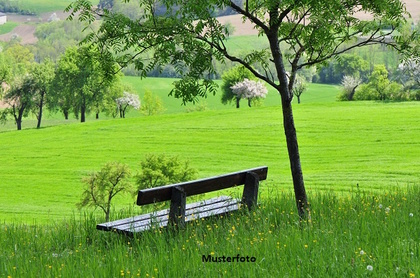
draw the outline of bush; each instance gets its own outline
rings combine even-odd
[[[100,208],[105,214],[105,220],[109,221],[112,199],[118,194],[122,192],[132,192],[132,185],[128,180],[131,174],[128,166],[117,162],[107,162],[99,172],[94,172],[83,178],[83,182],[87,185],[83,193],[82,200],[76,205],[79,209],[86,207],[91,207]]]
[[[141,163],[142,168],[141,173],[136,176],[138,188],[139,190],[149,188],[160,186],[168,184],[177,183],[195,179],[197,174],[196,170],[190,167],[188,160],[182,160],[177,156],[167,156],[164,154],[157,155],[155,154],[148,154],[145,158]]]
[[[165,109],[163,105],[162,100],[157,96],[153,94],[149,91],[147,90],[145,93],[140,110],[143,114],[148,116],[162,113]]]

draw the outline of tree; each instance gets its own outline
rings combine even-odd
[[[165,110],[163,106],[162,101],[158,96],[154,95],[151,91],[147,90],[146,91],[143,98],[142,104],[140,109],[142,113],[148,116],[149,116],[161,113]]]
[[[238,95],[234,94],[231,87],[237,83],[242,81],[246,78],[250,80],[255,79],[255,77],[249,70],[242,66],[236,66],[223,73],[222,78],[223,82],[221,88],[222,92],[222,96],[221,100],[223,104],[226,104],[232,102],[232,100],[236,100],[236,108],[240,108],[240,99],[241,99]]]
[[[50,98],[49,94],[54,76],[54,65],[51,61],[47,59],[43,63],[39,64],[35,64],[31,70],[31,74],[33,79],[33,89],[34,91],[32,111],[36,115],[37,119],[37,128],[40,128],[43,114],[43,109],[46,104],[48,98]]]
[[[128,180],[131,174],[128,166],[117,162],[108,162],[103,166],[99,172],[94,172],[82,179],[82,180],[86,187],[83,192],[81,201],[76,205],[80,209],[84,207],[91,207],[100,208],[105,214],[106,221],[109,221],[112,199],[118,194],[124,192],[132,193],[133,189],[132,185]]]
[[[247,1],[242,5],[237,5],[234,1],[224,0],[200,0],[192,1],[170,0],[139,0],[145,14],[136,20],[132,20],[120,14],[112,14],[95,11],[88,0],[77,0],[66,9],[74,15],[79,12],[81,19],[92,23],[97,15],[102,17],[103,22],[95,35],[89,36],[87,40],[98,44],[108,58],[112,56],[124,66],[128,63],[133,63],[143,76],[157,65],[171,63],[183,78],[176,82],[171,94],[185,102],[194,101],[210,93],[216,93],[216,84],[208,77],[215,74],[213,59],[221,61],[225,59],[241,64],[256,76],[274,88],[280,94],[283,117],[283,122],[298,212],[302,218],[306,217],[309,207],[303,177],[292,107],[293,95],[292,91],[298,69],[326,62],[331,58],[337,57],[354,48],[372,44],[386,44],[405,53],[411,52],[413,38],[391,37],[405,22],[406,9],[400,0],[385,1],[353,0],[335,1],[295,1],[287,0]],[[214,16],[213,10],[231,8],[246,20],[252,22],[262,35],[266,37],[269,43],[269,49],[255,50],[236,56],[225,42],[227,38],[226,26],[222,25]],[[168,7],[163,17],[154,13],[155,1]],[[366,12],[373,15],[373,20],[368,22],[356,18],[356,12]],[[151,60],[142,60],[140,53],[152,52]],[[288,79],[285,62],[290,64],[290,79]],[[132,49],[136,54],[127,56],[125,49]],[[382,29],[386,25],[392,29]]]
[[[34,104],[33,100],[34,94],[34,81],[32,76],[28,74],[16,77],[12,84],[10,89],[7,92],[4,97],[4,101],[7,105],[7,108],[2,111],[2,121],[5,121],[7,119],[7,115],[13,115],[18,131],[22,129],[22,123],[23,117],[26,117],[28,115],[31,108]]]
[[[116,99],[117,106],[119,111],[120,115],[121,118],[125,118],[125,114],[129,107],[132,107],[137,110],[140,108],[140,103],[139,96],[136,94],[132,94],[127,92],[123,92],[123,96],[119,98]]]
[[[234,95],[236,95],[236,99],[239,99],[244,98],[248,100],[248,106],[251,107],[251,101],[255,99],[258,99],[265,98],[267,93],[268,93],[267,88],[261,82],[257,81],[250,80],[245,78],[243,81],[234,84],[231,88]],[[239,101],[237,101],[237,107],[239,107]]]
[[[361,83],[361,82],[360,78],[351,76],[345,75],[341,83],[342,87],[342,93],[339,98],[341,99],[339,100],[346,100],[350,101],[353,100],[353,97],[355,93],[356,89]]]
[[[104,99],[104,95],[113,82],[117,81],[117,75],[109,74],[104,70],[104,67],[113,68],[113,63],[107,65],[107,60],[101,62],[98,50],[93,47],[85,45],[78,48],[72,47],[68,48],[63,56],[59,59],[53,83],[57,103],[67,119],[70,109],[72,109],[77,118],[80,113],[80,122],[85,122],[87,114],[93,109],[97,107],[100,102]]]
[[[295,83],[292,89],[293,94],[296,96],[298,100],[298,104],[300,104],[301,100],[301,96],[306,89],[307,89],[307,85],[305,79],[302,77],[297,75],[295,81]]]
[[[391,82],[388,78],[388,71],[384,65],[375,65],[372,73],[369,77],[369,81],[367,84],[363,84],[359,87],[354,96],[356,100],[389,100],[398,99],[397,95],[399,94],[402,89],[402,85],[395,82]]]
[[[169,184],[182,182],[195,179],[196,177],[197,171],[189,166],[189,160],[182,161],[176,156],[168,156],[164,154],[157,155],[155,154],[149,154],[144,157],[146,158],[141,162],[142,171],[136,177],[139,190]]]
[[[410,59],[408,59],[402,63],[398,66],[398,70],[404,77],[405,88],[406,87],[418,89],[420,88],[420,60]]]

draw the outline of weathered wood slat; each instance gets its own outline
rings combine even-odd
[[[171,200],[172,187],[179,187],[184,189],[186,196],[190,196],[205,193],[215,191],[232,187],[236,185],[241,185],[245,183],[247,173],[251,172],[257,175],[260,180],[265,180],[267,176],[268,167],[265,166],[228,174],[210,178],[176,184],[141,190],[138,193],[137,204],[140,205],[150,204],[156,202]]]
[[[105,223],[97,225],[97,229],[107,231],[114,230],[121,233],[130,234],[147,230],[151,228],[155,225],[158,227],[164,227],[168,225],[169,211],[168,209],[159,211],[138,216]],[[196,219],[210,217],[210,216],[224,214],[233,211],[238,210],[240,205],[240,200],[231,198],[226,196],[219,197],[186,205],[185,222],[192,221]]]
[[[120,225],[116,228],[123,230],[129,230],[133,229],[135,230],[140,227],[145,226],[153,226],[151,225],[165,226],[167,225],[169,214],[168,210],[163,210],[153,214],[149,214],[149,217],[135,222],[128,223],[124,225]],[[186,211],[185,216],[190,218],[202,212],[210,211],[219,208],[229,206],[233,204],[238,202],[238,200],[230,198],[225,196],[224,200],[220,200],[219,198],[215,198],[213,202],[206,202],[206,204],[196,206],[187,210]]]
[[[132,217],[127,218],[113,221],[100,224],[97,225],[97,229],[102,230],[108,231],[112,230],[112,227],[116,227],[122,225],[126,225],[127,223],[138,222],[148,219],[152,216],[154,217],[158,217],[166,214],[167,216],[169,213],[169,209],[159,211]],[[217,197],[201,201],[189,204],[186,205],[187,212],[192,211],[190,210],[196,208],[214,203],[221,202],[228,202],[233,198],[226,196]]]

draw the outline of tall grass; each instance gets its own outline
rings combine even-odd
[[[292,195],[287,192],[273,191],[268,198],[260,198],[260,207],[250,213],[244,210],[226,217],[196,221],[180,231],[156,229],[131,238],[95,230],[97,219],[86,213],[80,222],[75,219],[48,225],[6,224],[0,225],[0,277],[216,277],[220,276],[227,277],[413,277],[420,275],[420,228],[420,210],[418,205],[420,201],[420,190],[418,186],[392,188],[378,195],[356,188],[348,194],[330,193],[313,194],[311,199],[312,221],[302,223],[298,221]],[[255,262],[203,262],[203,255],[214,257],[244,257],[255,258]]]

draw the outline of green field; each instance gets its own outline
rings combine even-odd
[[[50,219],[60,219],[71,216],[75,211],[75,203],[79,200],[82,186],[81,179],[88,172],[99,169],[105,162],[115,160],[129,164],[134,173],[138,171],[141,161],[146,153],[165,153],[190,159],[192,166],[198,169],[200,178],[263,165],[269,166],[269,177],[262,187],[263,196],[270,190],[290,190],[292,186],[285,143],[280,106],[267,100],[264,107],[244,108],[238,109],[218,104],[218,96],[206,99],[211,110],[186,114],[178,99],[166,98],[164,102],[171,102],[173,107],[168,106],[167,114],[147,117],[130,112],[127,119],[108,119],[97,121],[90,119],[87,123],[81,124],[74,121],[70,124],[19,131],[9,130],[0,133],[0,142],[2,149],[0,175],[1,179],[0,212],[1,221],[33,222],[43,223]],[[312,92],[303,97],[303,103],[294,105],[296,124],[301,151],[303,171],[310,197],[313,192],[324,191],[349,191],[357,185],[366,190],[385,190],[390,187],[420,184],[420,127],[417,122],[420,115],[420,106],[419,102],[395,103],[363,102],[334,102],[335,87],[315,84]],[[158,81],[147,79],[138,86],[139,93],[148,88],[158,93],[158,88],[151,87]],[[128,207],[134,202],[131,197],[126,196],[116,201],[117,210]],[[160,89],[167,94],[168,87],[160,85]],[[48,119],[56,124],[58,120]]]
[[[19,7],[23,9],[32,11],[36,13],[40,13],[56,11],[63,11],[69,4],[73,2],[73,0],[19,0],[15,2],[17,2]],[[96,4],[100,1],[98,0],[94,0],[90,3]]]
[[[6,22],[5,24],[1,25],[0,26],[0,35],[5,34],[11,32],[14,28],[18,26],[18,23],[12,22]]]

